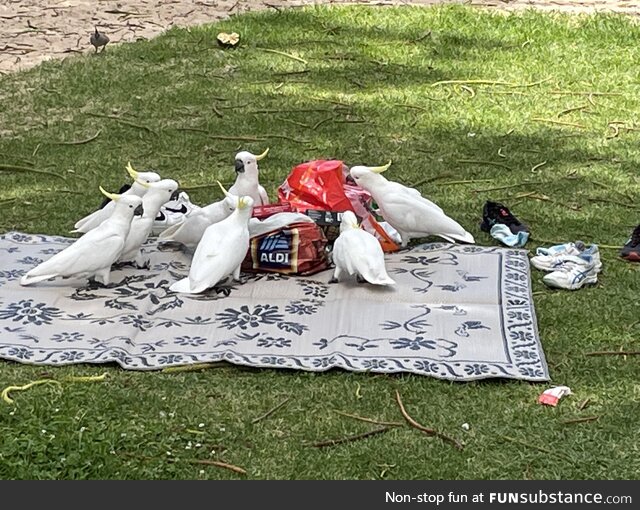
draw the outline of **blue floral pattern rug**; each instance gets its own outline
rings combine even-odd
[[[169,286],[189,272],[189,255],[148,244],[145,249],[151,263],[149,270],[129,267],[113,271],[109,287],[91,286],[86,279],[57,279],[24,288],[18,282],[27,271],[74,241],[67,238],[10,232],[0,237],[0,358],[39,365],[116,362],[126,369],[143,370],[222,360],[241,365],[323,371],[336,367],[357,372],[406,372],[459,381],[498,377],[541,382],[550,378],[538,334],[530,287],[529,262],[524,250],[432,243],[412,250],[387,255],[387,271],[398,282],[395,287],[379,288],[354,282],[329,285],[330,270],[306,278],[273,274],[251,275],[245,284],[228,281],[198,296],[170,293]]]

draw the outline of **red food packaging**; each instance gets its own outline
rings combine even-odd
[[[242,264],[242,270],[246,272],[272,272],[293,275],[310,275],[328,268],[327,240],[319,226],[312,222],[297,222],[252,238],[248,252]]]
[[[266,206],[257,206],[253,208],[252,216],[261,220],[270,216],[274,214],[285,212],[293,212],[293,209],[290,203],[286,202],[281,203],[265,205]]]

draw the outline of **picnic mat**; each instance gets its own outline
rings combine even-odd
[[[384,288],[353,282],[328,285],[331,270],[307,277],[266,274],[251,275],[244,285],[230,280],[199,296],[170,293],[168,286],[188,273],[190,256],[179,251],[162,249],[151,243],[145,246],[151,265],[149,270],[130,267],[112,272],[109,288],[88,285],[87,279],[56,279],[25,288],[19,285],[20,276],[74,241],[68,238],[11,232],[0,236],[0,357],[24,363],[47,365],[118,362],[124,369],[143,370],[222,360],[241,365],[323,371],[335,367],[358,372],[406,372],[459,381],[499,377],[543,382],[550,378],[538,334],[530,288],[529,265],[525,250],[436,243],[386,256],[388,272],[398,285]]]

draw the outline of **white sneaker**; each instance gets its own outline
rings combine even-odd
[[[186,216],[196,207],[190,201],[188,194],[185,192],[180,192],[177,199],[168,202],[161,207],[160,211],[155,219],[151,235],[158,235],[167,228],[183,221]]]
[[[560,260],[562,257],[569,256],[579,256],[585,249],[584,242],[578,241],[575,243],[568,243],[552,246],[548,248],[538,248],[536,251],[536,256],[531,258],[531,263],[536,269],[544,271],[553,271],[561,265]]]
[[[560,262],[556,270],[544,276],[543,281],[547,286],[557,288],[572,290],[576,290],[581,288],[585,285],[593,285],[597,283],[597,275],[602,267],[597,246],[593,245],[577,256],[569,255],[564,257]]]

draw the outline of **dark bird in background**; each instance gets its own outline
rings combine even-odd
[[[110,40],[108,36],[100,32],[96,26],[95,32],[91,34],[90,38],[90,42],[95,48],[97,54],[98,48],[101,47],[103,52],[107,44]]]

